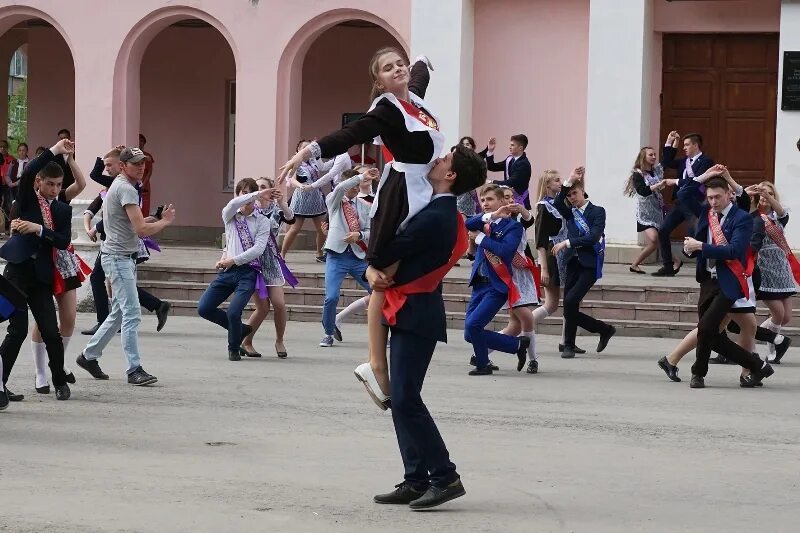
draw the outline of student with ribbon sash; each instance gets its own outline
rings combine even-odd
[[[752,352],[737,345],[720,331],[723,320],[736,304],[754,300],[755,296],[751,277],[754,261],[750,242],[753,231],[753,220],[746,212],[735,205],[728,182],[717,176],[705,182],[707,205],[701,206],[698,201],[687,204],[699,220],[694,237],[685,237],[684,252],[691,257],[697,257],[696,278],[700,285],[700,293],[698,301],[698,337],[695,363],[692,367],[691,388],[703,388],[712,349],[751,372],[740,379],[742,386],[753,387],[773,373],[772,367]],[[699,189],[701,180],[695,179],[687,187]]]
[[[269,203],[275,196],[275,189],[260,190],[255,180],[251,178],[244,178],[236,183],[235,196],[222,210],[222,218],[225,228],[225,257],[219,260],[216,265],[219,273],[200,298],[198,305],[198,315],[226,329],[228,333],[228,360],[233,361],[241,361],[240,348],[242,341],[251,331],[250,326],[243,324],[241,318],[244,309],[254,292],[258,289],[260,297],[267,298],[268,292],[262,272],[261,257],[267,247],[270,231],[270,221],[256,211],[254,202],[258,199]],[[220,305],[233,294],[226,311],[220,310]]]
[[[605,244],[604,240],[605,218],[605,209],[588,201],[584,184],[584,170],[581,166],[573,171],[570,177],[562,186],[553,203],[555,207],[567,222],[568,239],[553,246],[552,251],[554,255],[566,249],[572,250],[572,254],[567,264],[567,276],[564,286],[563,310],[565,324],[564,343],[561,358],[572,358],[576,355],[575,340],[578,327],[601,336],[597,348],[598,353],[602,352],[616,331],[613,326],[580,312],[580,303],[598,279],[602,277]]]
[[[324,249],[327,255],[325,273],[325,299],[323,304],[322,321],[324,335],[319,344],[320,347],[332,347],[335,335],[341,338],[341,334],[336,332],[336,311],[343,281],[349,275],[367,291],[371,292],[369,285],[364,277],[367,267],[366,254],[370,233],[370,204],[358,198],[360,185],[365,182],[370,183],[380,178],[378,169],[371,169],[360,175],[354,169],[343,172],[343,179],[326,198],[328,213],[329,227]]]
[[[269,239],[261,259],[262,273],[267,291],[267,297],[262,297],[258,290],[252,297],[256,309],[249,317],[247,323],[251,331],[243,340],[239,349],[241,357],[262,357],[253,346],[254,336],[272,308],[276,336],[274,345],[278,358],[283,359],[289,357],[284,342],[284,337],[288,316],[283,286],[288,284],[293,288],[298,285],[298,281],[289,268],[281,254],[277,242],[277,237],[282,224],[293,225],[295,221],[294,213],[287,203],[287,192],[286,183],[276,186],[271,178],[261,177],[256,180],[259,190],[276,189],[272,201],[257,200],[259,214],[269,220]]]
[[[481,189],[479,196],[484,214],[466,220],[466,227],[474,237],[477,249],[469,284],[472,288],[472,293],[466,312],[464,327],[464,339],[473,346],[475,368],[468,373],[472,376],[492,375],[494,368],[488,357],[489,349],[517,355],[517,372],[525,366],[530,339],[525,336],[517,337],[485,329],[507,301],[513,307],[520,299],[520,293],[513,280],[513,259],[524,233],[522,225],[513,217],[511,207],[504,204],[503,190],[495,184],[490,184]]]
[[[69,247],[71,238],[71,210],[67,204],[58,200],[64,175],[62,167],[53,160],[72,151],[74,146],[67,140],[61,140],[49,150],[46,150],[27,166],[20,180],[15,208],[18,217],[10,221],[11,237],[0,249],[0,256],[7,261],[4,277],[27,296],[25,309],[17,309],[9,317],[8,331],[0,349],[3,362],[3,384],[4,388],[18,356],[21,346],[28,334],[28,307],[39,326],[48,357],[57,400],[68,400],[71,394],[64,368],[64,346],[59,332],[53,296],[56,279],[63,280],[69,269],[76,269],[75,264],[60,259]],[[8,394],[10,400],[22,400],[21,395]]]

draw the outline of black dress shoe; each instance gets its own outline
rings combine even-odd
[[[587,351],[576,346],[574,347],[573,348],[573,352],[576,354],[585,354]],[[564,349],[564,344],[559,344],[558,347],[558,351],[563,353]]]
[[[672,265],[665,265],[655,272],[650,275],[657,277],[674,277],[677,273],[674,269]]]
[[[71,372],[70,372],[66,374],[66,382],[70,384],[74,384],[76,383],[76,379],[73,373]]]
[[[601,334],[596,351],[599,353],[603,351],[606,347],[611,338],[615,335],[617,329],[613,326],[609,326],[605,333]]]
[[[757,382],[753,380],[752,374],[748,374],[750,375],[744,376],[740,375],[740,387],[744,388],[763,387],[763,383],[759,381]]]
[[[12,392],[6,388],[5,393],[7,397],[10,402],[20,402],[24,400],[24,395],[20,394],[16,394]]]
[[[729,360],[723,355],[718,355],[715,357],[713,357],[709,359],[709,363],[712,364],[735,364],[735,363]]]
[[[536,360],[532,360],[528,362],[528,366],[527,367],[526,372],[530,374],[537,374],[538,372],[538,361]]]
[[[9,400],[4,390],[0,389],[0,411],[4,410],[8,407],[9,401]]]
[[[784,340],[780,343],[775,346],[775,357],[768,362],[776,364],[780,364],[782,358],[786,353],[792,342],[790,337],[784,335]]]
[[[697,375],[692,375],[692,377],[690,383],[690,388],[705,388],[704,379],[704,378]]]
[[[69,387],[67,383],[60,385],[55,385],[55,395],[57,400],[67,400],[71,397],[71,392]]]
[[[452,483],[443,488],[434,486],[431,486],[423,496],[413,501],[409,505],[410,509],[415,510],[423,510],[432,508],[462,496],[466,494],[465,490],[459,478]]]
[[[576,354],[576,352],[575,348],[567,346],[564,346],[563,350],[561,352],[561,358],[568,359],[574,358]]]
[[[229,350],[228,353],[228,357],[229,361],[239,361],[241,360],[241,356],[239,351],[233,351]]]
[[[50,392],[50,386],[51,385],[47,384],[45,386],[39,387],[35,387],[36,392],[40,394],[49,394]]]
[[[96,323],[95,326],[87,330],[82,330],[81,333],[83,335],[89,335],[91,336],[95,334],[98,330],[101,325],[100,323]]]
[[[375,503],[384,504],[389,504],[408,505],[413,501],[423,496],[429,488],[429,486],[414,488],[411,483],[405,481],[400,484],[396,485],[396,489],[389,493],[375,495],[373,499]]]
[[[499,367],[494,364],[491,360],[489,360],[489,364],[488,366],[494,371],[499,371]],[[470,359],[470,365],[473,366],[477,366],[477,363],[476,358],[473,354]]]
[[[76,360],[76,364],[87,371],[91,375],[96,379],[101,380],[108,380],[109,376],[103,372],[99,366],[99,363],[95,360],[87,360],[82,352],[81,354]]]
[[[751,374],[747,377],[751,378],[752,386],[759,386],[763,380],[769,377],[774,374],[774,370],[769,363],[765,363],[763,367],[755,372],[751,372]]]
[[[167,321],[171,307],[171,304],[168,302],[162,302],[158,309],[156,310],[156,314],[158,321],[157,328],[157,332],[160,332],[163,328]]]
[[[658,364],[660,368],[664,371],[669,379],[674,382],[681,382],[681,380],[678,376],[678,367],[669,363],[666,356],[665,356],[658,360]]]
[[[493,371],[491,366],[484,367],[478,367],[470,371],[467,375],[474,376],[492,375]]]
[[[530,345],[530,337],[520,336],[516,338],[519,340],[519,346],[516,354],[518,358],[517,371],[520,372],[525,366],[527,359],[527,355],[528,349]]]
[[[338,342],[342,342],[343,337],[341,332],[338,326],[335,326],[333,337]]]

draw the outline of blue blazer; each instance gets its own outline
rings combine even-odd
[[[483,270],[488,278],[492,288],[502,293],[508,293],[508,286],[501,280],[487,260],[484,249],[500,257],[511,273],[513,257],[524,234],[523,226],[516,220],[512,218],[506,218],[491,224],[491,234],[483,238],[476,252],[469,283],[471,287],[482,266]],[[482,231],[484,227],[481,214],[470,218],[466,221],[466,228],[471,231]]]
[[[692,178],[686,178],[684,173],[686,162],[686,156],[676,160],[678,149],[668,146],[664,146],[662,154],[662,159],[661,163],[664,168],[671,168],[678,171],[678,182],[677,186],[673,191],[673,199],[678,198],[678,192],[692,180]],[[691,167],[695,176],[703,174],[715,164],[713,160],[703,152],[692,164]],[[699,196],[699,189],[697,193]]]
[[[707,259],[715,259],[717,275],[722,292],[729,298],[736,300],[744,296],[737,278],[723,261],[737,258],[744,266],[754,227],[753,218],[745,211],[741,209],[734,203],[731,208],[722,225],[722,230],[728,242],[726,246],[717,246],[707,243],[709,230],[708,213],[711,208],[707,205],[701,206],[692,202],[690,206],[699,219],[694,238],[704,243],[701,251],[692,253],[690,257],[697,257],[696,274],[696,280],[701,283],[709,278],[707,267]],[[696,183],[690,187],[700,187]]]
[[[448,262],[456,240],[460,222],[457,217],[456,196],[443,196],[435,199],[412,218],[406,227],[391,240],[371,263],[375,268],[382,269],[401,261],[394,278],[395,284],[402,285],[435,270]],[[446,314],[440,285],[434,292],[409,295],[402,309],[398,312],[394,328],[409,332],[421,337],[446,342]]]
[[[568,236],[570,247],[577,256],[582,267],[595,269],[597,265],[597,253],[594,246],[599,242],[604,234],[606,215],[604,208],[588,202],[584,210],[583,214],[589,226],[590,232],[588,236],[583,234],[579,229],[575,221],[572,209],[567,203],[566,198],[570,188],[564,186],[554,200],[554,205],[562,216],[567,222]]]

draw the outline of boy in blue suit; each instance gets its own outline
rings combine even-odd
[[[614,327],[581,312],[580,303],[602,273],[604,248],[603,239],[606,217],[604,208],[594,205],[587,200],[583,179],[585,170],[580,167],[573,171],[569,179],[563,183],[561,190],[554,200],[554,205],[562,216],[567,221],[568,239],[555,245],[551,254],[556,255],[566,248],[572,250],[572,256],[568,259],[563,302],[564,325],[564,347],[561,358],[575,358],[575,339],[578,326],[589,332],[601,334],[596,352],[602,352],[616,331]],[[566,204],[567,199],[572,207]]]
[[[708,371],[708,364],[712,349],[750,371],[750,375],[742,378],[741,385],[745,387],[753,387],[775,372],[768,363],[736,344],[720,332],[720,325],[736,301],[749,295],[754,288],[745,271],[753,226],[753,218],[731,201],[732,194],[727,182],[719,177],[714,177],[705,182],[707,205],[702,206],[696,201],[686,202],[699,220],[694,237],[685,237],[684,252],[691,257],[697,257],[696,278],[701,287],[698,302],[698,341],[696,351],[696,360],[692,368],[691,388],[704,388],[704,378]],[[694,179],[688,187],[699,189],[700,182]],[[687,199],[693,198],[689,193]]]
[[[531,340],[527,337],[514,337],[485,329],[507,301],[512,305],[519,296],[512,280],[512,259],[524,234],[523,226],[512,217],[510,206],[504,204],[504,193],[499,186],[491,184],[481,189],[480,200],[484,213],[466,220],[466,226],[478,247],[470,279],[472,294],[466,313],[464,339],[473,345],[476,368],[468,373],[472,376],[490,375],[494,372],[488,357],[489,349],[507,353],[515,353],[518,358],[517,370],[521,371],[527,359],[527,349]]]

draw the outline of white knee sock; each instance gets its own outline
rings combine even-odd
[[[781,329],[781,325],[776,324],[772,321],[770,317],[765,320],[760,326],[776,333],[775,343],[768,343],[768,347],[770,355],[775,353],[775,345],[783,342],[784,337],[780,333]]]
[[[48,384],[47,375],[47,368],[48,370],[46,347],[45,343],[31,340],[31,347],[35,369],[35,387],[43,387]]]
[[[337,326],[345,321],[351,315],[358,312],[365,312],[368,306],[368,299],[365,297],[357,300],[352,303],[336,315],[335,319],[335,323]]]
[[[540,306],[533,311],[534,322],[538,324],[539,323],[550,315],[548,311],[544,306]]]
[[[535,348],[536,340],[536,335],[534,331],[529,332],[522,332],[522,336],[526,337],[530,339],[530,343],[528,349],[528,356],[529,360],[538,360],[538,355],[536,352],[536,346]]]
[[[63,349],[64,353],[64,362],[65,360],[64,368],[64,372],[67,374],[71,373],[69,369],[66,365],[66,361],[67,359],[66,355],[68,346],[71,339],[71,337],[68,337],[62,336]]]

